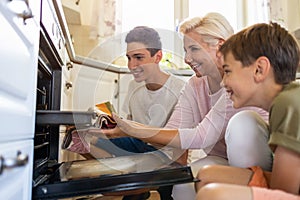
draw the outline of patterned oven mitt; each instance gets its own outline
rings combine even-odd
[[[79,129],[77,130],[75,126],[71,126],[67,127],[66,134],[63,140],[62,147],[62,149],[66,149],[73,152],[77,153],[82,154],[90,153],[90,141],[95,134],[90,134],[90,131],[91,132],[95,133],[95,129],[109,129],[114,128],[117,124],[112,117],[112,112],[114,112],[114,108],[113,107],[109,102],[104,102],[106,103],[97,104],[96,106],[96,110],[95,110],[97,117],[96,121],[91,128]]]

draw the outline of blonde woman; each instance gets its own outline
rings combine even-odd
[[[128,120],[119,118],[116,114],[114,117],[118,124],[115,130],[102,130],[102,132],[111,138],[129,136],[141,139],[146,142],[155,143],[185,149],[203,149],[207,155],[205,157],[189,164],[196,175],[198,170],[202,165],[213,164],[230,165],[242,167],[246,167],[254,165],[258,165],[266,170],[270,170],[272,163],[272,158],[271,151],[267,145],[268,135],[265,125],[269,114],[261,109],[252,107],[237,109],[233,109],[232,102],[226,94],[226,90],[221,85],[223,73],[223,56],[217,51],[227,38],[233,34],[233,30],[226,18],[220,14],[216,13],[209,13],[202,18],[198,17],[186,20],[180,25],[179,29],[183,36],[185,55],[185,61],[195,72],[186,85],[172,114],[165,128],[156,128],[147,126]],[[175,185],[173,189],[173,198],[181,200],[184,199],[195,199],[196,194],[194,188],[194,184],[184,184],[180,185]],[[225,137],[226,130],[228,136],[226,139],[226,143],[230,143],[231,149],[226,149]],[[265,121],[261,120],[262,117]]]

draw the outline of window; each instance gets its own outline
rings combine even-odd
[[[223,15],[230,23],[234,29],[236,31],[238,27],[237,22],[237,0],[209,0],[210,1],[204,0],[189,0],[189,17],[202,16],[209,12],[217,12]]]
[[[269,13],[268,0],[228,0],[224,1],[218,0],[189,0],[189,14],[191,17],[196,16],[203,16],[209,12],[218,12],[225,16],[232,26],[236,32],[237,31],[245,27],[255,23],[262,22],[269,22]]]
[[[154,0],[148,1],[142,0],[122,0],[122,32],[128,31],[138,25],[146,25],[155,28],[161,28],[169,30],[174,30],[174,0]]]

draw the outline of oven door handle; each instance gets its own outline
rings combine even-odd
[[[18,150],[16,158],[4,158],[4,157],[0,155],[0,175],[2,174],[4,170],[9,169],[11,169],[17,167],[25,166],[28,162],[28,155],[24,155],[19,151]]]

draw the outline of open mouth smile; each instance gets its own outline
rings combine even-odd
[[[194,65],[193,65],[190,67],[194,70],[195,70],[199,71],[200,67],[201,69],[202,63]]]
[[[131,70],[130,73],[136,76],[137,75],[138,75],[144,71],[140,68],[137,69]]]
[[[233,92],[232,90],[226,90],[226,91],[230,97],[231,98],[232,98]]]

